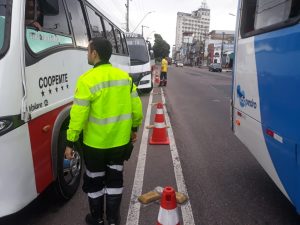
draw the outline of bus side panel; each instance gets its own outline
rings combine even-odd
[[[31,202],[37,195],[35,180],[34,169],[29,138],[28,124],[25,124],[0,137],[0,141],[1,145],[0,150],[0,189],[0,217],[8,215],[18,211]]]
[[[86,51],[71,49],[62,51],[52,54],[25,68],[27,91],[27,100],[32,119],[29,123],[30,138],[34,165],[36,184],[36,188],[39,194],[54,180],[53,176],[52,159],[51,151],[52,131],[55,121],[59,113],[66,105],[71,103],[77,79],[86,69],[91,67],[87,65],[86,56]]]
[[[233,117],[235,122],[234,125],[234,131],[237,136],[247,147],[264,169],[269,175],[284,194],[288,197],[288,196],[280,180],[276,171],[265,142],[263,129],[261,124],[260,105],[257,74],[256,67],[255,49],[254,42],[254,38],[238,39],[237,49],[237,52],[235,56],[235,64],[236,66],[233,91],[234,98],[234,113]],[[242,116],[238,116],[238,112],[242,114]],[[237,119],[240,123],[240,125],[237,124]]]
[[[276,171],[266,144],[264,137],[263,130],[261,124],[257,121],[243,113],[242,116],[238,116],[238,112],[241,110],[234,109],[234,120],[240,120],[240,125],[234,124],[234,133],[246,146],[259,163],[264,169],[284,195],[289,199],[289,196],[286,191]]]
[[[276,169],[285,187],[297,209],[300,211],[300,197],[298,193],[300,188],[297,184],[300,175],[297,160],[296,143],[300,141],[299,128],[300,130],[300,103],[299,105],[300,94],[299,90],[300,84],[300,66],[299,62],[300,54],[300,24],[292,27],[288,27],[280,30],[258,35],[255,39],[255,43],[260,100],[263,107],[261,107],[261,115],[264,128],[272,130],[281,137],[282,141],[276,141],[265,133],[265,140]]]
[[[58,115],[63,109],[65,106],[56,109],[41,116],[30,121],[28,126],[29,126],[30,139],[32,151],[32,154],[34,165],[35,176],[37,192],[40,193],[53,181],[53,174],[51,149],[52,137],[52,131],[54,123]],[[48,128],[47,132],[44,130]]]

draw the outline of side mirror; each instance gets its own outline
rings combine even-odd
[[[58,15],[59,13],[59,5],[58,0],[39,0],[39,4],[42,12],[43,12],[43,15],[47,15],[49,16],[54,15]]]

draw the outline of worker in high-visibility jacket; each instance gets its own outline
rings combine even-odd
[[[161,67],[160,82],[159,86],[166,86],[167,84],[167,77],[168,65],[168,61],[167,61],[165,56],[164,56],[161,62]]]
[[[109,224],[119,224],[120,220],[119,210],[123,191],[123,167],[124,159],[128,158],[128,150],[131,142],[135,142],[137,138],[137,129],[141,125],[143,117],[141,101],[136,91],[136,87],[127,73],[119,69],[112,66],[109,62],[112,52],[112,45],[108,40],[100,38],[93,38],[89,44],[88,49],[88,63],[95,66],[79,77],[77,84],[73,103],[70,114],[70,119],[69,128],[67,131],[67,146],[65,150],[65,157],[70,160],[73,156],[73,150],[74,142],[78,141],[79,135],[83,129],[83,152],[86,169],[84,176],[83,191],[87,193],[90,207],[90,212],[85,219],[88,224],[104,224],[103,218],[104,204],[104,197],[106,197],[106,217]]]

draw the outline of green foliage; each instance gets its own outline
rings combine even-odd
[[[164,40],[163,39],[160,34],[154,34],[155,39],[153,47],[154,55],[155,59],[159,60],[164,56],[168,57],[170,52],[170,45]]]

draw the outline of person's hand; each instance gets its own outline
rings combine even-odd
[[[131,142],[134,143],[137,141],[137,132],[132,132],[131,137]]]
[[[42,29],[42,27],[39,22],[35,21],[31,23],[32,25],[33,26],[39,31],[43,30]]]
[[[70,160],[74,158],[74,150],[70,147],[66,147],[65,152],[64,154],[66,159]]]

